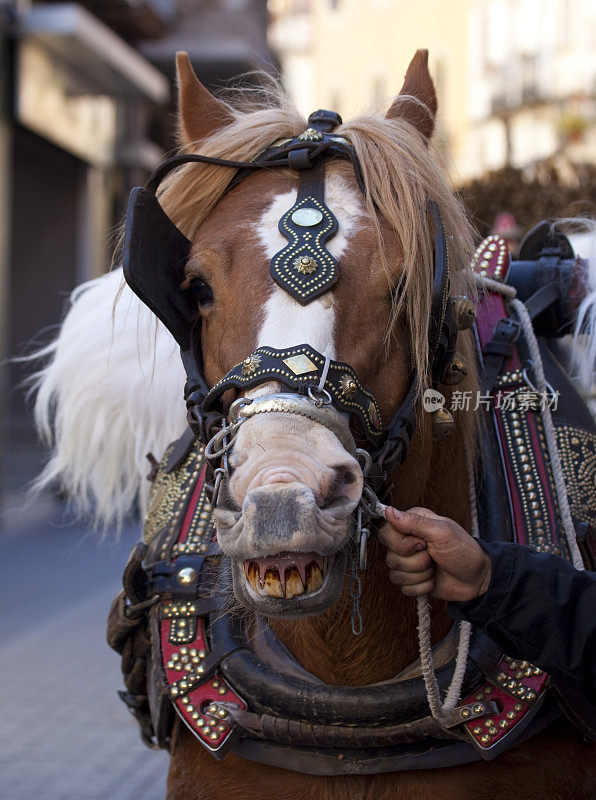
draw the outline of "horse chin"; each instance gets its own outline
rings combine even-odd
[[[347,550],[343,549],[331,555],[323,556],[315,552],[305,553],[295,553],[287,552],[264,558],[253,558],[242,561],[232,558],[233,587],[236,598],[241,605],[252,611],[269,617],[292,618],[316,615],[336,604],[341,595],[347,560]]]

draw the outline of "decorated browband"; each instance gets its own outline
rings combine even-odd
[[[208,393],[204,406],[207,411],[213,408],[224,393],[231,388],[244,390],[269,380],[278,382],[287,387],[302,394],[310,394],[315,400],[324,399],[326,391],[334,407],[338,410],[354,416],[369,441],[376,445],[383,433],[379,406],[373,394],[362,386],[354,370],[347,364],[329,359],[306,344],[279,350],[265,346],[257,349],[228,372]]]

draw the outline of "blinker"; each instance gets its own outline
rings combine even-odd
[[[169,330],[183,350],[189,350],[191,343],[191,331],[197,316],[197,309],[191,293],[182,289],[182,284],[185,278],[185,268],[190,254],[191,244],[164,212],[153,192],[142,187],[132,189],[127,212],[124,245],[123,270],[125,279],[131,288]]]

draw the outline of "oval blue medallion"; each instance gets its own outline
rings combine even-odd
[[[303,227],[310,227],[318,225],[323,218],[323,214],[318,209],[311,207],[304,207],[294,211],[291,217],[292,221],[297,225]]]

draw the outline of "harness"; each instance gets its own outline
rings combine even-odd
[[[266,346],[256,349],[209,390],[203,375],[199,324],[191,297],[181,287],[191,244],[165,215],[155,195],[161,181],[169,171],[191,161],[238,168],[229,188],[257,169],[283,167],[299,170],[298,198],[279,223],[289,243],[271,259],[272,280],[302,303],[309,303],[339,280],[339,266],[324,247],[337,225],[324,203],[324,159],[332,156],[351,160],[361,189],[363,181],[354,151],[346,140],[331,134],[340,117],[320,110],[309,118],[310,128],[298,138],[271,147],[253,162],[234,162],[196,155],[166,160],[144,187],[133,190],[127,220],[124,269],[128,283],[176,337],[187,373],[186,396],[190,432],[168,449],[153,478],[144,541],[133,550],[110,616],[109,641],[121,653],[128,691],[120,694],[139,721],[146,743],[167,748],[176,714],[210,753],[221,759],[230,751],[249,759],[312,774],[362,774],[443,767],[491,758],[548,725],[559,713],[547,691],[550,677],[533,665],[507,658],[480,631],[473,631],[459,702],[440,722],[429,714],[426,687],[418,664],[383,684],[364,687],[328,686],[302,668],[262,619],[250,620],[229,605],[231,570],[218,545],[211,516],[237,426],[254,414],[280,410],[309,416],[335,431],[347,450],[363,457],[370,488],[359,513],[373,517],[376,494],[387,491],[387,474],[404,460],[417,421],[416,375],[389,425],[383,430],[377,402],[349,365],[335,361],[305,344],[281,351]],[[570,557],[563,538],[554,477],[545,460],[540,417],[532,407],[520,411],[519,402],[506,412],[490,405],[482,432],[478,513],[483,539],[517,541]],[[527,389],[527,345],[499,292],[487,292],[479,307],[477,341],[485,360],[484,381],[516,396]],[[434,387],[453,376],[457,330],[474,324],[469,304],[450,299],[445,235],[436,204],[427,202],[435,233],[435,263],[429,338],[429,370]],[[572,507],[581,507],[587,484],[578,478],[575,439],[589,452],[596,451],[594,422],[577,395],[566,388],[567,415],[556,422],[565,476]],[[504,283],[510,263],[504,243],[491,237],[475,253],[478,275]],[[438,688],[445,692],[455,672],[454,630],[432,650]],[[234,403],[225,419],[220,397],[230,388],[245,389],[272,379],[290,391]],[[328,407],[349,415],[359,436],[367,442],[367,451],[359,449]],[[559,275],[575,274],[566,252],[549,256]],[[564,385],[564,373],[545,356],[549,385]],[[528,264],[540,260],[544,242],[529,255]],[[536,462],[536,475],[525,467],[530,457]],[[537,525],[544,506],[551,515]],[[585,721],[583,731],[594,734],[593,724]],[[536,301],[537,315],[549,308]],[[528,474],[540,486],[529,489]]]

